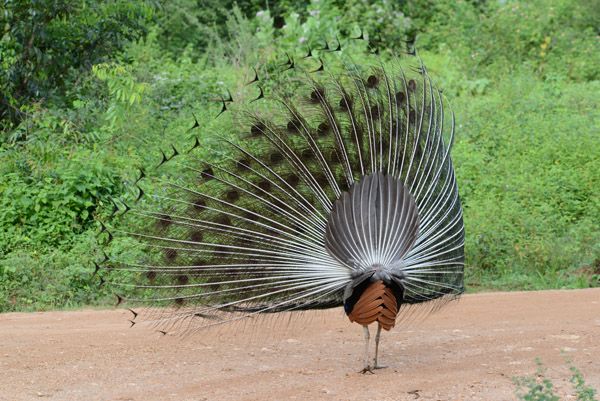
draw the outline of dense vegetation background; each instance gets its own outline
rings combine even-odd
[[[0,25],[0,311],[58,308],[107,303],[113,290],[92,278],[93,260],[101,259],[97,219],[107,220],[112,210],[111,199],[131,199],[129,189],[139,167],[149,170],[159,162],[170,143],[194,143],[189,128],[197,117],[201,141],[214,141],[210,134],[227,128],[213,118],[220,106],[214,101],[229,88],[239,88],[249,68],[271,58],[276,47],[297,55],[306,51],[306,44],[322,47],[324,38],[346,38],[360,34],[361,26],[369,36],[380,35],[386,49],[400,49],[414,37],[430,73],[451,100],[458,126],[453,153],[465,213],[467,270],[466,278],[468,291],[561,288],[581,288],[600,284],[600,13],[595,0],[443,0],[346,0],[225,1],[185,0],[110,0],[99,2],[88,0],[8,0],[0,7]]]

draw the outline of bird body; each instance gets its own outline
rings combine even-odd
[[[146,198],[152,201],[125,208],[129,221],[111,229],[110,238],[121,237],[132,258],[106,258],[101,267],[110,272],[121,271],[115,284],[122,288],[128,301],[175,308],[151,309],[147,320],[161,325],[167,331],[190,331],[266,313],[343,306],[350,321],[364,326],[367,345],[365,372],[372,370],[368,358],[368,325],[377,322],[375,366],[381,329],[391,330],[403,305],[433,302],[437,305],[463,292],[464,234],[460,202],[450,154],[454,131],[453,113],[444,113],[445,100],[414,53],[385,60],[374,54],[371,61],[358,64],[339,56],[328,65],[322,59],[335,52],[329,51],[317,60],[309,51],[314,66],[307,70],[289,59],[284,71],[276,71],[272,92],[265,92],[257,72],[252,82],[259,90],[252,104],[233,114],[231,96],[221,102],[220,118],[231,112],[239,127],[235,135],[216,134],[220,145],[201,149],[214,157],[203,159],[193,153],[203,146],[198,138],[185,159],[174,147],[172,156],[163,155],[162,164],[175,164],[184,175],[181,179],[159,179],[154,184],[155,194],[146,194],[141,184],[138,200]]]
[[[349,320],[364,326],[367,326],[375,322],[381,325],[383,329],[388,331],[395,326],[395,321],[398,311],[398,305],[401,301],[401,297],[397,297],[393,290],[384,284],[381,279],[368,285],[363,292],[357,292],[357,299],[352,308],[348,307],[348,302],[345,306]]]

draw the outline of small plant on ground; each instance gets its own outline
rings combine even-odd
[[[516,394],[519,400],[532,401],[560,401],[561,399],[554,391],[554,385],[551,380],[543,376],[546,370],[543,365],[540,359],[536,357],[537,371],[531,376],[513,377],[512,380],[517,386]],[[594,395],[598,392],[586,383],[580,370],[572,365],[572,361],[567,360],[566,363],[572,373],[570,381],[574,386],[577,396],[576,401],[599,401]]]

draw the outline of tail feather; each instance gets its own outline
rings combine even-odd
[[[148,319],[170,330],[191,330],[262,313],[338,306],[344,302],[344,292],[349,283],[367,267],[381,262],[394,267],[403,288],[404,303],[419,303],[461,294],[464,263],[462,213],[450,152],[454,134],[454,117],[443,113],[447,103],[417,56],[406,55],[386,61],[374,54],[372,62],[357,64],[333,53],[316,71],[297,62],[281,74],[297,74],[272,92],[262,90],[252,109],[234,115],[244,125],[236,139],[216,134],[219,146],[202,149],[202,140],[196,139],[192,151],[203,150],[204,159],[175,152],[161,161],[180,172],[181,178],[155,179],[156,193],[139,192],[142,199],[112,231],[128,254],[110,261],[111,273],[129,301],[170,308],[153,310]],[[223,101],[221,113],[236,112]],[[358,221],[376,222],[373,226],[356,225]],[[194,130],[202,126],[195,119]],[[348,229],[351,222],[358,229]]]

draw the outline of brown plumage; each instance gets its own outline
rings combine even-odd
[[[348,316],[349,320],[364,326],[367,326],[377,321],[384,330],[388,331],[395,326],[395,319],[398,312],[398,305],[392,290],[384,285],[382,279],[369,285],[354,306],[353,310]]]

